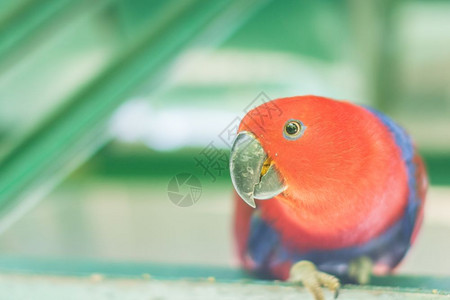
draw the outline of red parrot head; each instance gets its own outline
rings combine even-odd
[[[252,207],[256,207],[255,200],[270,200],[259,203],[259,212],[288,242],[296,241],[298,233],[302,233],[301,247],[342,247],[364,242],[377,235],[398,220],[405,210],[409,193],[407,169],[401,150],[390,131],[376,115],[366,108],[347,102],[312,96],[299,96],[279,99],[266,103],[248,112],[241,122],[237,136],[231,150],[230,171],[233,184],[240,197]]]
[[[279,99],[266,103],[249,112],[243,119],[231,151],[230,170],[234,187],[242,199],[251,206],[255,208],[255,199],[270,199],[275,197],[289,199],[291,205],[313,208],[326,207],[333,201],[345,205],[357,196],[363,201],[368,190],[375,193],[386,187],[383,181],[392,177],[384,175],[382,166],[387,168],[394,163],[398,168],[398,164],[392,157],[400,155],[388,133],[381,123],[367,110],[350,103],[314,96],[300,96]]]

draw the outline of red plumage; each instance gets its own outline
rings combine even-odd
[[[408,168],[402,156],[402,152],[393,135],[382,121],[368,109],[346,102],[342,102],[316,96],[305,96],[279,99],[270,104],[278,107],[282,113],[265,118],[263,125],[249,113],[242,121],[239,131],[248,131],[254,134],[268,155],[273,161],[282,175],[288,187],[285,192],[270,200],[257,202],[257,210],[253,210],[236,195],[235,212],[235,233],[240,257],[246,267],[252,269],[247,247],[250,233],[250,220],[255,212],[278,233],[282,244],[288,249],[300,253],[358,247],[381,235],[403,217],[408,204],[408,196],[410,192],[408,186]],[[416,154],[413,159],[417,167],[415,173],[417,192],[421,201],[414,227],[413,240],[420,227],[426,190],[426,175],[421,158]],[[298,119],[307,127],[301,138],[295,141],[285,139],[281,133],[287,119]],[[265,111],[264,105],[255,109]]]

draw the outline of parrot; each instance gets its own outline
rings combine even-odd
[[[386,115],[368,106],[316,96],[309,95],[283,98],[268,101],[250,110],[241,120],[231,147],[230,160],[230,174],[234,190],[234,236],[238,257],[242,267],[257,276],[303,284],[313,295],[315,299],[324,299],[323,287],[330,289],[337,298],[341,281],[363,284],[367,284],[372,274],[381,275],[393,272],[414,242],[422,224],[428,181],[425,166],[411,138],[406,131]]]

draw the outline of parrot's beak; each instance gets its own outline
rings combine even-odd
[[[264,200],[273,198],[284,191],[286,187],[275,165],[268,156],[259,142],[252,133],[245,131],[241,131],[237,136],[234,141],[231,151],[230,164],[230,171],[232,182],[239,196],[248,204],[252,207],[256,207],[254,199]]]

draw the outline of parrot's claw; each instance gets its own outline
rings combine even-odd
[[[362,256],[351,261],[349,265],[348,274],[351,279],[355,280],[358,284],[363,284],[361,285],[367,284],[369,283],[372,271],[373,266],[373,262],[370,258],[366,256]]]
[[[311,292],[316,300],[324,300],[324,296],[321,287],[323,286],[334,292],[334,298],[336,299],[339,293],[340,283],[336,277],[323,272],[319,271],[313,263],[309,261],[304,260],[296,263],[291,267],[290,271],[290,275],[288,281],[297,283],[300,282]]]

